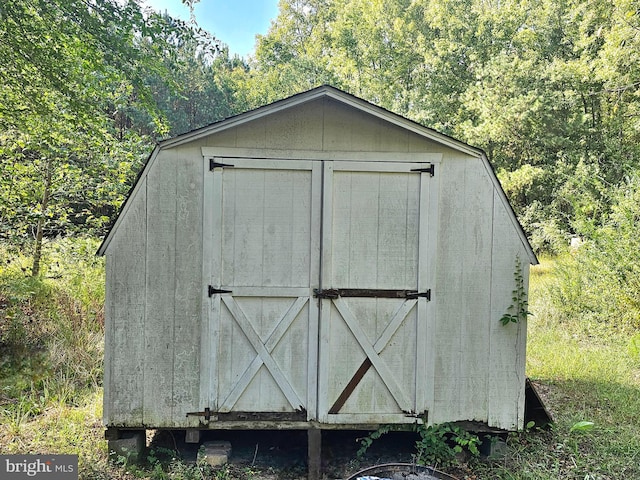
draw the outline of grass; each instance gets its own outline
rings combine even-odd
[[[582,318],[565,318],[549,301],[549,291],[555,284],[553,260],[544,259],[540,266],[533,267],[530,278],[530,311],[527,360],[527,374],[538,386],[556,423],[549,432],[537,430],[513,435],[508,439],[508,452],[505,458],[494,462],[482,462],[475,466],[478,478],[519,479],[607,479],[640,478],[640,431],[637,424],[640,419],[640,362],[630,345],[629,335],[591,325],[584,325],[589,321]],[[579,422],[593,422],[593,427],[584,430],[572,429]]]
[[[93,255],[98,244],[93,240],[59,241],[49,245],[46,269],[42,278],[32,279],[25,275],[27,259],[0,247],[0,452],[5,453],[68,453],[80,455],[80,479],[106,480],[123,478],[220,480],[278,477],[278,472],[238,468],[204,469],[186,464],[170,453],[151,452],[146,465],[138,467],[127,465],[124,458],[110,463],[101,423],[104,278],[103,263]],[[527,374],[535,383],[556,422],[551,430],[533,429],[509,435],[507,455],[497,460],[471,459],[453,467],[450,471],[462,479],[574,479],[578,480],[640,478],[640,338],[637,333],[609,329],[602,319],[572,317],[560,312],[550,299],[557,277],[553,259],[543,259],[542,265],[533,268],[530,278],[530,308]]]
[[[47,267],[39,279],[28,276],[28,258],[0,245],[0,451],[4,453],[37,454],[52,453],[78,455],[81,478],[101,478],[94,473],[107,469],[107,448],[101,423],[101,395],[103,340],[104,269],[102,260],[94,257],[97,241],[90,239],[66,240],[52,242],[47,250]]]
[[[75,399],[76,405],[71,404],[64,398],[43,398],[37,411],[30,410],[30,404],[25,407],[19,405],[15,408],[5,408],[0,414],[2,421],[0,428],[0,445],[4,454],[44,454],[48,453],[65,454],[75,454],[79,456],[79,468],[81,478],[101,478],[101,473],[107,470],[107,447],[101,422],[102,408],[102,390],[98,387],[92,392],[88,392],[83,397]]]

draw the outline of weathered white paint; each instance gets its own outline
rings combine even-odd
[[[162,142],[162,146],[169,148],[204,139],[209,142],[216,141],[210,137],[217,136],[228,146],[243,147],[270,148],[267,142],[273,141],[276,149],[282,148],[283,142],[278,142],[279,135],[270,136],[271,131],[278,133],[283,130],[290,132],[290,126],[295,125],[296,136],[294,142],[299,138],[308,150],[340,150],[339,144],[345,144],[349,151],[355,146],[361,148],[364,144],[366,151],[391,151],[390,147],[380,149],[379,145],[385,146],[384,136],[388,138],[392,131],[396,132],[398,137],[404,136],[409,144],[413,146],[412,140],[420,138],[419,144],[427,139],[436,145],[473,155],[482,154],[479,150],[339,90],[325,86],[245,113],[205,128]],[[354,112],[367,114],[361,115],[360,126],[366,122],[366,127],[361,129],[354,125],[352,121]],[[295,108],[303,106],[308,114],[301,117],[297,117]],[[241,128],[251,130],[246,139],[242,137]],[[351,141],[340,141],[344,136],[349,136]],[[398,151],[404,151],[405,145],[401,143]],[[350,116],[338,112],[351,112]],[[275,115],[285,111],[286,115]],[[407,132],[417,134],[408,136]],[[326,117],[328,110],[331,115]]]
[[[489,347],[491,353],[488,366],[489,373],[487,389],[488,393],[488,424],[495,424],[507,429],[522,428],[524,419],[526,335],[527,321],[504,326],[497,322],[490,322]],[[495,200],[493,246],[495,253],[492,258],[491,297],[491,318],[500,318],[512,302],[511,293],[515,288],[515,258],[520,257],[526,290],[528,288],[529,264],[525,259],[521,245],[508,232],[512,230],[509,217],[502,207],[502,202]]]
[[[204,169],[202,163],[189,161],[189,155],[184,151],[183,156],[176,158],[176,217],[175,238],[176,250],[175,277],[173,342],[174,346],[173,373],[172,424],[181,426],[185,421],[185,411],[196,411],[199,407],[200,353],[202,298],[202,232],[203,220],[201,207],[203,195]],[[196,419],[189,419],[196,424]]]
[[[142,332],[145,316],[146,266],[146,178],[139,182],[139,194],[131,201],[126,218],[122,219],[119,235],[114,239],[112,247],[107,254],[107,266],[105,313],[105,357],[104,388],[108,395],[105,399],[103,415],[105,424],[112,425],[142,425],[144,379],[143,372],[144,338]]]
[[[323,236],[323,288],[357,288],[418,290],[418,272],[428,258],[418,258],[420,247],[420,211],[429,209],[429,194],[422,195],[423,185],[431,180],[429,175],[411,171],[424,165],[400,163],[326,162],[325,173]],[[372,422],[380,415],[395,416],[395,422],[413,421],[404,414],[416,409],[416,372],[418,323],[427,321],[426,317],[418,318],[418,306],[427,300],[395,299],[338,298],[322,300],[321,334],[323,340],[321,348],[320,419],[327,423],[343,423],[346,415],[357,415],[360,422]],[[330,410],[365,359],[373,363],[339,411],[331,415]]]
[[[242,411],[292,412],[303,408],[308,410],[310,365],[317,362],[310,345],[309,327],[314,313],[309,304],[313,289],[317,284],[319,258],[317,253],[319,214],[319,195],[320,170],[310,161],[292,160],[261,160],[238,158],[216,158],[221,163],[234,165],[228,168],[218,168],[206,176],[207,198],[212,198],[211,210],[214,240],[210,244],[213,250],[204,257],[211,256],[211,285],[233,294],[214,295],[211,301],[217,306],[208,318],[209,330],[218,333],[211,341],[216,344],[208,350],[215,353],[202,367],[215,369],[216,373],[205,374],[204,378],[217,378],[217,389],[211,391],[209,405],[216,405],[219,412]]]
[[[121,224],[113,245],[107,253],[108,272],[107,331],[105,350],[107,361],[105,391],[110,392],[104,407],[106,424],[173,426],[194,424],[193,419],[185,420],[184,408],[192,410],[198,407],[202,280],[200,274],[202,253],[202,161],[188,162],[161,154],[158,162],[141,179],[129,203],[126,217]]]
[[[330,151],[267,149],[245,148],[213,147],[202,147],[201,151],[204,158],[242,158],[249,162],[253,159],[253,165],[267,165],[270,160],[285,159],[333,161],[352,162],[367,163],[371,162],[398,163],[422,163],[426,165],[440,162],[442,158],[442,153],[432,152],[405,152],[397,153],[364,151]]]
[[[434,297],[438,307],[435,353],[435,390],[433,423],[441,423],[439,415],[450,410],[457,416],[464,415],[470,420],[484,421],[486,416],[486,377],[488,333],[487,325],[491,267],[491,235],[492,223],[486,220],[492,218],[493,191],[480,162],[469,162],[464,158],[459,157],[443,163],[441,170],[441,182],[438,261],[437,274],[438,296]],[[456,378],[457,382],[451,382],[450,378]]]
[[[173,341],[173,333],[175,321],[176,261],[176,159],[164,152],[155,168],[150,171],[147,178],[147,218],[148,224],[146,244],[146,315],[143,329],[144,343],[144,361],[143,420],[146,425],[170,424],[173,393],[173,363],[175,348]]]
[[[99,252],[107,254],[107,276],[104,421],[108,426],[195,428],[204,419],[185,415],[209,407],[215,412],[292,412],[301,407],[307,411],[307,420],[331,427],[413,422],[403,411],[429,412],[429,423],[474,419],[499,428],[514,429],[523,427],[526,323],[504,327],[498,322],[511,302],[516,256],[522,261],[525,278],[536,259],[483,152],[338,91],[325,87],[159,144]],[[432,291],[432,299],[314,299],[313,288],[381,288]],[[327,413],[366,357],[372,364],[337,414]],[[207,284],[234,293],[207,296]],[[209,158],[235,167],[208,170]],[[410,170],[435,164],[435,176]],[[212,420],[210,428],[242,427]],[[300,429],[301,421],[276,426]]]

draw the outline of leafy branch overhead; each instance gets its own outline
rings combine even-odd
[[[528,306],[527,293],[524,286],[524,278],[520,258],[516,255],[515,267],[515,271],[514,275],[516,288],[512,292],[512,304],[507,308],[507,312],[500,318],[500,322],[505,326],[511,323],[517,323],[526,320],[531,313],[528,310]]]
[[[196,128],[244,109],[246,105],[230,106],[234,99],[226,82],[232,68],[220,42],[193,24],[170,18],[143,7],[136,0],[61,0],[53,2],[40,0],[4,0],[0,5],[0,170],[0,240],[28,247],[33,253],[32,274],[38,275],[42,243],[53,236],[83,233],[102,235],[115,216],[138,171],[158,138]]]

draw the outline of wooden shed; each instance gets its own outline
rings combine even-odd
[[[526,320],[504,326],[499,322],[512,302],[516,263],[520,261],[526,289],[530,264],[538,262],[484,152],[337,89],[325,85],[157,144],[99,252],[107,257],[104,422],[111,431],[130,429],[355,429],[393,423],[473,421],[506,431],[524,427]]]

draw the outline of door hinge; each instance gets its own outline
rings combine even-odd
[[[208,285],[208,296],[210,297],[216,294],[232,293],[232,290],[227,290],[214,288],[212,285]]]
[[[408,293],[406,298],[413,298],[411,299],[418,298],[426,298],[427,301],[431,301],[431,289],[429,289],[423,292],[410,292]]]
[[[434,164],[430,164],[429,167],[423,168],[413,169],[410,171],[424,173],[429,173],[432,178],[435,174],[435,166]]]
[[[233,167],[235,166],[231,164],[227,164],[216,162],[214,158],[210,158],[209,163],[210,171],[212,171],[216,168]]]
[[[208,407],[207,407],[201,412],[190,412],[186,414],[186,417],[193,416],[199,416],[204,417],[206,421],[210,421],[210,419],[216,414]]]

